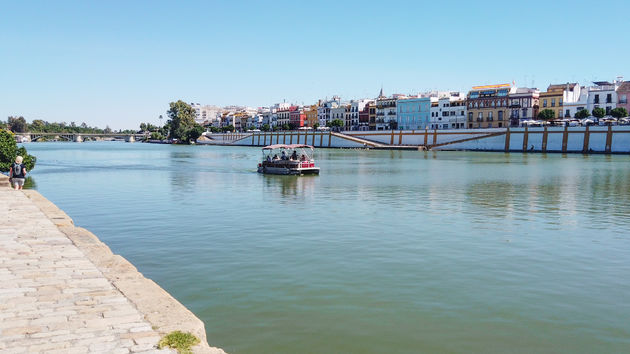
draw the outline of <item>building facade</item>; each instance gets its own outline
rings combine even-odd
[[[403,130],[418,130],[425,129],[429,124],[429,118],[431,110],[431,105],[430,98],[426,97],[408,97],[397,100],[396,104],[397,112],[396,116],[397,122],[397,128]]]
[[[376,102],[374,101],[368,105],[368,130],[376,130]]]
[[[612,83],[604,81],[597,82],[594,82],[594,86],[589,87],[588,90],[587,109],[592,112],[594,108],[602,108],[606,110],[606,115],[610,115],[610,111],[615,108],[616,108],[618,100],[617,93],[617,89],[620,83],[613,81]]]
[[[508,103],[508,95],[514,92],[516,88],[509,84],[500,84],[496,85],[476,86],[468,93],[467,100],[468,119],[467,120],[468,128],[489,128],[506,127],[509,123],[508,117],[509,112]]]
[[[625,82],[621,82],[617,89],[617,96],[618,100],[617,103],[617,107],[624,108],[628,111],[630,112],[630,106],[628,103],[628,99],[630,96],[630,81],[623,81]]]
[[[291,108],[290,106],[290,116],[289,125],[293,128],[297,128],[304,127],[305,125],[306,119],[306,115],[304,110],[303,107],[296,106],[292,106]]]
[[[290,110],[291,107],[283,107],[278,109],[276,112],[277,118],[276,124],[277,126],[282,127],[289,124],[291,111]]]
[[[514,92],[509,94],[509,126],[514,127],[521,126],[525,121],[532,120],[536,120],[537,118],[539,107],[539,97],[540,93],[538,89],[534,88],[517,88]]]
[[[323,127],[328,125],[326,124],[332,121],[331,114],[331,109],[339,107],[340,103],[340,98],[336,96],[331,100],[325,100],[321,102],[317,110],[318,111],[317,115],[318,117],[319,125]]]
[[[431,94],[430,97],[431,103],[429,123],[428,127],[431,129],[466,129],[466,116],[467,110],[465,97],[460,92],[447,92],[445,93]]]
[[[397,129],[397,116],[396,112],[397,110],[396,105],[397,99],[392,97],[391,98],[383,97],[378,97],[375,104],[376,108],[375,130],[384,130]]]
[[[318,125],[318,104],[314,104],[316,105],[312,105],[305,107],[306,122],[306,126],[310,127],[314,127],[317,122]]]

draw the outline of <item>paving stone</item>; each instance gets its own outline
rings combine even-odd
[[[70,240],[23,192],[0,188],[0,270],[0,353],[35,353],[39,352],[54,353],[128,353],[132,350],[153,351],[160,337],[137,309]],[[124,336],[132,329],[137,330],[134,336]],[[60,212],[58,221],[68,220]],[[158,353],[169,353],[171,350],[162,350]]]

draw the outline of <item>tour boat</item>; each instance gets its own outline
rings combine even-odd
[[[291,175],[319,174],[320,168],[316,167],[313,157],[313,152],[314,148],[310,145],[296,144],[287,145],[283,144],[277,144],[262,147],[263,157],[262,162],[258,164],[258,172],[266,174]]]

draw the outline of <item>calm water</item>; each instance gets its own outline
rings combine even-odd
[[[33,174],[37,190],[67,212],[78,225],[88,228],[205,321],[209,342],[232,353],[585,352],[630,352],[630,156],[602,156],[443,152],[438,153],[340,150],[316,150],[316,157],[323,173],[316,177],[261,176],[254,171],[261,152],[256,148],[108,143],[33,143],[26,146],[40,160]]]

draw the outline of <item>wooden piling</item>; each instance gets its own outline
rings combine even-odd
[[[523,135],[523,141],[522,148],[523,152],[525,152],[527,151],[528,143],[528,137],[529,133],[528,131],[528,127],[526,124],[525,129]]]
[[[588,153],[589,149],[590,132],[589,129],[590,127],[587,125],[584,132],[583,144],[583,148],[582,152],[585,154]]]
[[[509,126],[506,130],[505,139],[505,143],[504,150],[505,152],[509,152],[510,142],[510,136],[511,132]]]
[[[612,142],[613,131],[612,130],[612,126],[609,125],[606,137],[606,142],[605,151],[606,153],[610,153],[611,152]]]
[[[565,125],[563,133],[562,148],[562,152],[565,153],[567,152],[568,133],[568,127],[569,126]]]
[[[548,128],[546,125],[544,128],[542,143],[542,152],[546,152],[547,148],[548,136]]]

